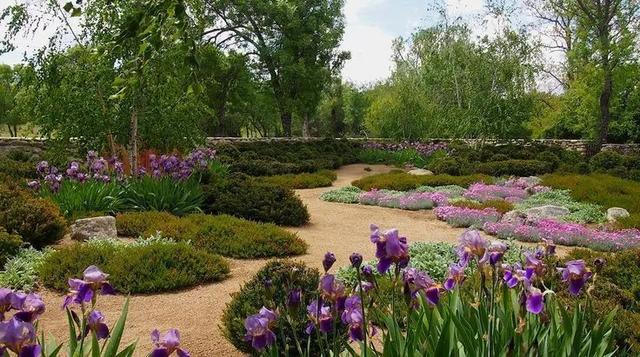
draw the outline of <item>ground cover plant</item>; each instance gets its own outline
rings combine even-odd
[[[221,257],[196,248],[187,242],[177,242],[157,237],[152,237],[131,243],[125,243],[112,239],[96,239],[61,248],[46,255],[38,270],[39,278],[43,285],[54,290],[63,291],[67,289],[67,280],[69,276],[80,276],[87,264],[98,264],[111,272],[110,280],[117,291],[124,293],[151,293],[175,290],[225,279],[229,272],[228,263]]]
[[[359,197],[362,192],[362,190],[354,186],[347,186],[338,189],[325,192],[320,195],[320,199],[324,201],[332,202],[347,203],[359,203]]]
[[[608,356],[616,351],[611,338],[615,310],[594,323],[588,323],[584,316],[592,313],[591,304],[576,304],[572,312],[566,311],[542,282],[545,272],[556,269],[546,266],[544,259],[554,253],[551,245],[534,251],[525,252],[520,263],[510,265],[502,263],[507,246],[500,242],[489,242],[476,231],[467,231],[461,236],[457,250],[458,260],[451,265],[443,282],[437,283],[425,272],[408,266],[410,259],[407,238],[400,236],[398,230],[381,231],[372,225],[371,241],[376,245],[377,267],[363,263],[361,254],[353,253],[349,259],[358,276],[355,286],[347,286],[329,272],[336,260],[332,253],[327,253],[323,261],[324,272],[317,287],[307,290],[296,284],[284,285],[286,290],[278,301],[267,293],[262,296],[263,305],[245,319],[245,338],[259,355],[275,355],[291,350],[300,355],[310,354],[310,342],[318,343],[320,355],[356,353],[347,341],[357,342],[359,350],[368,355],[488,355],[515,354]],[[588,294],[588,284],[595,279],[594,273],[583,260],[573,260],[558,268],[562,283],[556,288],[569,291],[574,298]],[[392,296],[402,295],[410,308],[401,308],[396,299],[379,299],[383,279],[391,282]],[[291,316],[307,312],[308,324],[293,323]],[[471,262],[478,265],[469,275],[465,271]],[[381,275],[377,278],[372,274],[375,268]]]
[[[547,205],[553,205],[567,208],[571,213],[563,218],[565,220],[580,223],[602,223],[606,221],[605,211],[603,207],[597,204],[585,202],[580,202],[571,197],[571,191],[554,189],[549,191],[541,192],[535,194],[517,203],[514,207],[519,211],[523,211],[529,208]]]
[[[39,281],[38,272],[40,266],[46,255],[50,253],[51,249],[37,250],[33,248],[26,248],[20,250],[16,255],[8,259],[0,273],[0,286],[6,288],[29,292],[33,290],[37,287]]]
[[[387,173],[368,176],[353,182],[351,184],[365,191],[373,189],[383,189],[401,191],[407,191],[415,189],[421,186],[435,186],[454,185],[466,187],[474,183],[481,182],[490,183],[494,180],[491,177],[483,175],[454,176],[448,175],[443,175],[421,176],[411,175],[401,171]]]
[[[260,179],[265,182],[289,189],[306,189],[331,186],[333,182],[338,178],[335,172],[330,170],[322,170],[312,173],[289,174],[261,177]]]
[[[118,231],[131,236],[146,236],[160,232],[166,237],[185,242],[190,242],[195,247],[211,253],[240,259],[296,256],[307,252],[307,244],[296,235],[272,224],[258,223],[249,221],[226,215],[214,216],[202,214],[189,215],[181,218],[171,216],[164,213],[150,212],[143,213],[124,213],[116,217]]]
[[[204,187],[205,195],[204,212],[214,214],[227,214],[250,220],[288,226],[300,226],[305,224],[309,221],[310,217],[306,207],[294,192],[277,184],[267,182],[242,174],[236,173],[215,181]]]

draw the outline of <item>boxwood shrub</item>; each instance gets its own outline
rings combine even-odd
[[[151,293],[169,291],[217,281],[224,279],[229,273],[228,263],[221,257],[196,248],[185,242],[175,242],[161,241],[145,244],[117,244],[109,241],[96,244],[92,242],[76,244],[64,247],[47,255],[39,268],[39,276],[44,286],[59,291],[67,291],[69,277],[80,277],[87,266],[96,265],[110,275],[109,279],[116,290],[122,293]]]
[[[536,160],[513,160],[497,161],[481,163],[476,166],[476,172],[493,176],[530,176],[548,173],[553,171],[554,167],[552,162],[548,162]]]
[[[277,184],[261,181],[243,174],[235,174],[213,183],[205,187],[205,197],[204,212],[214,214],[227,214],[246,219],[261,222],[273,223],[286,226],[300,226],[306,224],[310,218],[307,208],[292,190],[282,187]]]
[[[421,186],[439,186],[454,185],[466,187],[475,182],[482,182],[489,183],[494,182],[492,178],[488,176],[479,174],[460,176],[443,175],[421,176],[411,175],[401,171],[368,176],[352,182],[352,185],[366,191],[370,190],[374,188],[379,189],[384,189],[400,191],[406,191],[415,189]]]
[[[191,215],[179,218],[156,212],[145,212],[143,213],[127,213],[118,215],[116,219],[119,232],[132,236],[146,236],[154,234],[159,231],[165,236],[180,241],[190,241],[194,247],[213,253],[235,258],[255,258],[284,257],[304,254],[307,250],[307,244],[298,236],[272,224],[257,223],[226,215],[216,216],[201,214]]]
[[[264,267],[257,272],[255,276],[241,287],[240,291],[232,294],[232,299],[225,308],[222,319],[222,331],[227,340],[239,350],[245,353],[254,353],[252,347],[244,338],[245,333],[244,322],[247,316],[255,314],[263,306],[270,306],[274,303],[281,307],[285,302],[289,291],[297,287],[305,291],[314,291],[318,287],[320,273],[317,269],[310,268],[302,263],[284,260],[269,261]],[[297,329],[298,336],[304,336],[304,330],[308,321],[305,308],[289,312],[294,325]],[[273,331],[279,336],[283,333],[289,337],[289,341],[293,341],[293,332],[290,325],[282,319],[278,319]],[[307,306],[314,297],[306,294],[303,297],[302,307]],[[270,281],[271,288],[265,287],[265,281]],[[295,346],[292,345],[290,350],[295,350]],[[310,342],[315,344],[315,338]]]
[[[24,241],[37,248],[41,248],[48,245],[55,243],[63,237],[66,231],[66,222],[59,209],[53,202],[37,197],[14,184],[6,183],[0,185],[0,226],[4,227],[7,232],[15,233],[21,236]]]

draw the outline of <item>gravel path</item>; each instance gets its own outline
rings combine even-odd
[[[296,258],[320,269],[323,255],[328,251],[334,252],[338,260],[336,266],[349,265],[348,256],[355,251],[361,252],[367,260],[374,257],[374,249],[368,238],[370,222],[385,228],[397,227],[412,242],[420,241],[437,242],[454,242],[464,230],[451,228],[444,223],[437,220],[431,211],[407,211],[378,207],[324,202],[319,199],[320,193],[347,185],[352,181],[366,175],[388,171],[392,168],[380,165],[346,165],[338,170],[338,178],[334,183],[334,187],[304,190],[297,192],[308,207],[312,221],[304,227],[288,228],[309,243],[309,251],[307,255]],[[149,333],[154,327],[164,331],[172,327],[179,329],[182,336],[182,344],[194,357],[207,356],[241,356],[222,336],[219,326],[224,307],[230,300],[230,293],[239,290],[240,285],[254,274],[264,264],[266,260],[231,260],[231,276],[223,282],[200,286],[187,290],[157,295],[135,296],[131,298],[125,341],[138,341],[137,355],[146,355],[150,349]],[[62,300],[62,295],[49,291],[41,291],[49,308],[43,317],[40,326],[57,337],[60,342],[67,339],[66,315],[58,308]],[[118,296],[101,298],[98,307],[105,314],[110,325],[115,321],[126,297]],[[372,171],[365,171],[364,167],[370,167]]]

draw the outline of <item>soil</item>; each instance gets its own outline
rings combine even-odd
[[[308,254],[295,258],[320,269],[323,256],[327,251],[334,252],[338,260],[336,266],[349,265],[348,257],[353,252],[361,252],[367,260],[374,258],[374,249],[369,240],[369,224],[374,223],[383,228],[395,227],[412,242],[422,241],[431,242],[454,242],[464,230],[452,228],[436,219],[431,211],[408,211],[370,206],[324,202],[319,199],[320,194],[329,190],[348,185],[354,180],[364,176],[389,171],[391,167],[380,165],[345,165],[337,171],[338,176],[332,187],[296,191],[308,208],[312,221],[304,227],[286,228],[296,233],[309,244]],[[137,355],[144,356],[152,349],[149,334],[156,327],[162,332],[170,328],[177,328],[181,334],[183,347],[190,351],[192,356],[242,356],[222,335],[219,325],[224,308],[231,298],[230,294],[239,290],[241,285],[260,269],[266,260],[231,260],[231,276],[224,281],[171,293],[131,297],[126,331],[123,340],[127,342],[138,341]],[[52,334],[60,341],[65,341],[68,335],[66,315],[59,307],[62,302],[62,295],[45,290],[40,292],[49,308],[40,321],[40,327]],[[109,324],[115,323],[126,296],[101,297],[98,308],[106,315]],[[369,167],[372,171],[365,171],[365,167]]]

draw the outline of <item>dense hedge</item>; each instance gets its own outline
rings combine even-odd
[[[168,243],[163,242],[146,245],[76,244],[59,249],[46,256],[39,269],[39,275],[44,286],[59,291],[68,291],[67,280],[71,277],[82,277],[82,272],[87,266],[96,265],[110,275],[109,280],[116,290],[122,293],[149,293],[169,291],[221,280],[229,274],[229,264],[221,257],[195,248],[187,243]]]
[[[215,216],[201,214],[191,215],[180,218],[158,212],[122,213],[116,217],[118,231],[129,236],[146,236],[154,234],[159,231],[165,236],[180,241],[190,241],[194,247],[203,249],[209,252],[235,258],[253,258],[284,257],[303,254],[307,252],[307,244],[296,235],[272,224],[257,223],[225,215]]]
[[[11,234],[6,231],[4,227],[0,227],[0,268],[4,266],[4,265],[8,259],[14,256],[18,253],[23,242],[20,236],[15,234]]]
[[[8,183],[0,184],[0,226],[4,227],[8,232],[20,235],[24,241],[29,243],[36,248],[40,248],[55,243],[63,237],[66,231],[66,222],[59,209],[53,202],[37,197],[14,184]]]
[[[291,174],[261,177],[260,179],[265,182],[289,189],[306,189],[331,186],[333,182],[338,178],[334,171],[326,170],[321,170],[314,173]]]
[[[268,176],[286,174],[294,174],[306,172],[313,172],[324,169],[334,169],[346,164],[357,162],[357,157],[360,145],[346,140],[338,140],[326,139],[326,140],[303,142],[253,142],[217,145],[216,149],[220,160],[229,165],[232,172],[240,172],[254,176]]]
[[[268,262],[255,276],[241,287],[240,291],[232,294],[232,299],[225,308],[222,319],[222,330],[225,337],[239,350],[245,353],[255,353],[250,344],[245,341],[244,337],[245,333],[244,322],[247,316],[255,314],[263,306],[269,306],[274,303],[280,306],[284,305],[289,291],[297,287],[305,291],[313,291],[317,289],[319,278],[319,273],[317,269],[308,268],[302,263],[282,260]],[[297,309],[294,314],[290,316],[299,336],[304,336],[304,332],[308,319],[304,309]],[[273,330],[279,337],[283,333],[290,336],[289,340],[293,341],[293,333],[289,324],[283,319],[278,319],[278,325]],[[304,294],[302,303],[305,307],[315,297]],[[271,289],[266,288],[264,281],[271,281]],[[291,346],[291,350],[295,350],[295,346]]]
[[[640,182],[628,180],[604,174],[594,174],[587,175],[573,175],[553,174],[544,176],[541,184],[557,188],[571,190],[571,196],[575,199],[579,201],[589,202],[598,204],[604,207],[621,207],[626,209],[633,214],[640,214]],[[631,219],[626,223],[638,222],[637,218]]]
[[[548,173],[553,171],[553,163],[536,160],[522,160],[510,159],[512,160],[496,161],[481,163],[476,166],[476,172],[493,176],[520,176],[522,177],[538,175]]]
[[[293,191],[273,183],[266,182],[241,174],[234,174],[228,177],[212,183],[205,187],[205,197],[204,212],[214,214],[227,214],[242,218],[260,222],[264,222],[287,226],[301,226],[308,222],[310,217],[306,207]]]
[[[420,176],[412,175],[402,172],[393,172],[389,173],[368,176],[352,182],[352,185],[366,191],[373,189],[384,189],[401,191],[405,191],[415,189],[421,186],[437,186],[456,185],[465,187],[476,182],[484,182],[488,183],[492,182],[492,178],[488,176],[479,174],[475,175],[458,176],[444,175]]]

